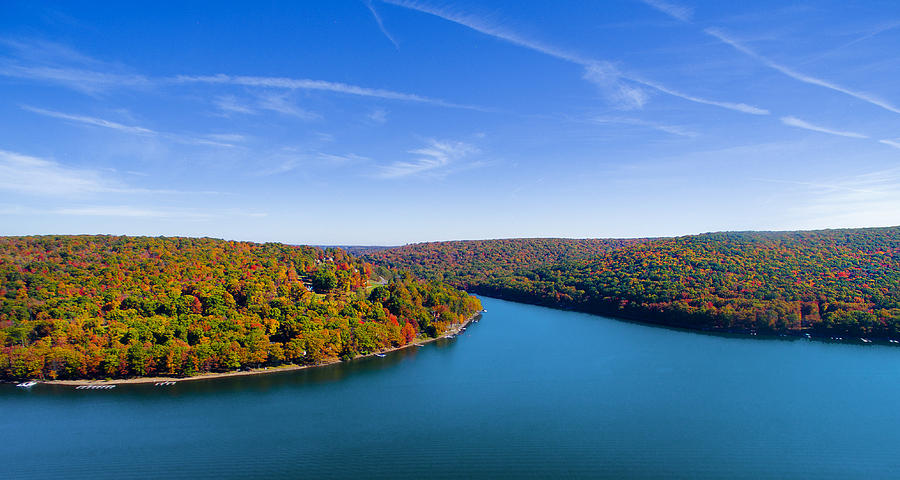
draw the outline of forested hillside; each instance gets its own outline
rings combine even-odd
[[[452,324],[465,320],[481,308],[477,299],[443,283],[418,281],[410,275],[373,267],[341,250],[190,238],[161,238],[98,236],[0,237],[0,377],[62,379],[191,374],[288,363],[313,364],[340,357],[347,358],[406,344],[420,335],[439,335]]]
[[[489,278],[505,278],[528,272],[540,267],[564,263],[586,261],[611,250],[648,241],[644,239],[582,239],[532,238],[439,242],[421,243],[386,249],[380,248],[366,250],[362,246],[358,253],[380,264],[397,266],[409,270],[415,274],[444,280],[456,285],[468,287],[482,284]]]
[[[459,287],[507,299],[631,318],[649,322],[713,330],[779,333],[809,333],[825,336],[850,336],[900,338],[900,227],[796,232],[728,232],[620,243],[591,255],[567,256],[572,241],[538,240],[505,240],[419,244],[370,253],[367,258],[377,263],[398,268],[408,268],[431,278],[442,278]],[[537,243],[556,253],[533,254]],[[511,265],[508,258],[527,259]],[[498,261],[496,251],[505,252]],[[547,262],[557,256],[560,262]]]

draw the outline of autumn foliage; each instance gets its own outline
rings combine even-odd
[[[405,344],[426,333],[438,335],[447,327],[445,311],[466,319],[481,308],[477,299],[443,283],[418,281],[409,274],[380,268],[376,279],[371,265],[336,249],[226,241],[210,239],[95,236],[42,236],[34,237],[0,237],[0,379],[33,378],[62,379],[191,374],[288,363],[313,364],[336,358],[347,358]],[[384,283],[370,292],[372,279]]]
[[[659,239],[617,240],[521,239],[417,244],[368,253],[367,260],[396,268],[407,268],[425,278],[437,278],[471,291],[519,301],[631,318],[654,323],[712,330],[871,337],[900,338],[900,227],[792,232],[732,232]]]

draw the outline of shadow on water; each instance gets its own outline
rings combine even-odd
[[[743,330],[714,329],[706,327],[693,327],[660,323],[642,319],[636,316],[620,316],[579,310],[571,308],[561,308],[526,302],[520,302],[484,295],[478,297],[521,305],[527,305],[534,308],[547,310],[553,312],[565,312],[571,314],[603,319],[614,322],[682,333],[727,339],[741,339],[758,341],[805,342],[813,342],[838,345],[863,346],[867,347],[878,346],[900,347],[900,345],[883,338],[876,338],[866,341],[859,337],[830,337],[819,335],[806,336],[808,332],[794,331],[789,334],[783,334]]]

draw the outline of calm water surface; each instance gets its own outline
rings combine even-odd
[[[897,478],[900,474],[900,348],[716,336],[632,324],[600,317],[483,298],[487,314],[458,338],[375,358],[311,370],[250,377],[188,382],[171,387],[126,384],[111,391],[87,391],[41,384],[28,391],[0,384],[0,427],[3,449],[0,478],[480,478],[565,477],[624,478]]]

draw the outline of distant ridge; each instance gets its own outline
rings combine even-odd
[[[768,232],[717,232],[676,237],[645,239],[511,239],[420,243],[368,253],[365,258],[377,264],[409,270],[416,275],[443,280],[470,291],[525,302],[629,318],[652,323],[710,330],[780,334],[808,334],[829,337],[871,337],[900,340],[900,227],[865,228]]]
[[[339,248],[355,256],[361,256],[365,254],[387,249],[398,248],[395,246],[373,246],[351,245],[319,245],[318,248]]]

